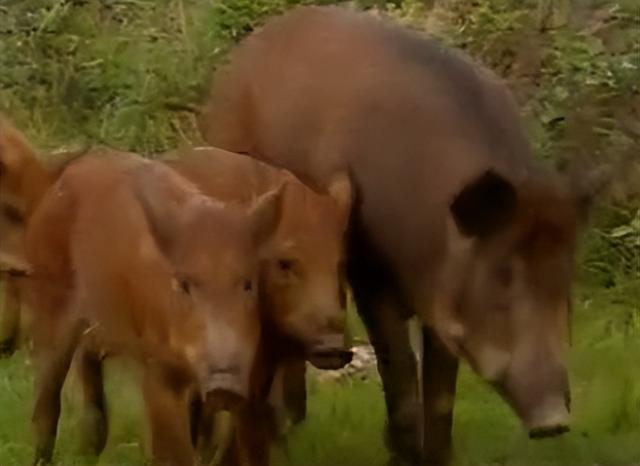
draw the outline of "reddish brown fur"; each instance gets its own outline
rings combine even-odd
[[[24,218],[31,214],[50,183],[53,175],[36,159],[30,146],[21,133],[14,128],[5,118],[0,115],[0,206],[2,210],[0,217],[0,230],[2,234],[2,241],[0,245],[0,271],[16,272],[21,273],[25,271],[24,252]]]
[[[314,192],[288,172],[274,168],[250,158],[213,148],[198,148],[179,152],[180,158],[166,163],[198,186],[202,192],[215,198],[244,205],[267,191],[282,185],[282,208],[278,226],[263,258],[262,271],[264,305],[271,321],[284,335],[300,342],[313,353],[315,348],[323,349],[323,335],[336,336],[336,344],[344,332],[344,298],[343,279],[344,239],[350,206],[350,186],[341,175],[329,183],[324,193]]]
[[[19,287],[20,276],[28,272],[24,249],[25,224],[24,219],[32,210],[51,180],[51,174],[32,156],[33,152],[25,138],[0,114],[0,280],[4,281],[3,303],[0,309],[2,316],[0,320],[0,354],[9,355],[16,349],[20,319],[20,309],[21,303]]]
[[[36,362],[36,400],[33,419],[36,437],[36,463],[51,459],[60,409],[60,390],[73,355],[82,335],[83,348],[79,361],[89,416],[88,434],[98,453],[106,439],[106,419],[99,350],[114,350],[142,362],[144,369],[144,391],[152,437],[151,451],[158,464],[191,465],[194,461],[186,406],[195,392],[204,394],[214,402],[227,400],[229,395],[246,396],[260,328],[257,307],[258,248],[269,238],[276,224],[280,193],[271,192],[262,196],[247,216],[245,209],[231,208],[202,195],[192,184],[168,168],[132,155],[100,150],[70,163],[58,176],[48,176],[26,145],[18,144],[20,164],[2,152],[0,162],[14,170],[1,174],[32,181],[13,183],[11,197],[25,204],[26,245],[24,257],[29,266],[29,276],[23,286],[30,308],[36,312],[33,333]]]
[[[342,279],[343,242],[350,206],[350,186],[339,176],[327,186],[327,193],[321,194],[314,192],[286,171],[277,169],[247,157],[212,148],[198,148],[178,151],[179,158],[166,163],[196,184],[206,194],[229,202],[246,203],[276,186],[282,185],[282,207],[278,226],[270,244],[266,249],[261,268],[262,305],[265,316],[258,363],[253,373],[250,404],[240,411],[235,450],[228,455],[227,461],[239,461],[239,454],[248,454],[252,464],[267,464],[269,445],[273,436],[272,413],[267,399],[278,367],[304,367],[304,351],[317,363],[337,367],[346,362],[341,355],[333,356],[330,352],[344,352],[344,301]],[[205,425],[212,419],[205,419],[201,434],[206,442],[202,450],[207,451],[206,441],[210,428]],[[328,344],[324,343],[324,335],[334,339]]]
[[[19,279],[11,276],[1,277],[4,283],[0,283],[3,287],[1,293],[2,298],[0,306],[0,357],[12,355],[17,348],[19,342],[20,332],[20,326],[21,302],[19,286]]]

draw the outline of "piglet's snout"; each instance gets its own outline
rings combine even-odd
[[[347,348],[347,341],[343,332],[338,334],[331,334],[318,337],[310,348],[309,353],[309,360],[315,366],[321,369],[337,369],[342,367],[350,362],[353,356],[352,351]]]
[[[250,358],[243,358],[244,351],[250,351],[250,348],[243,347],[241,339],[235,330],[224,323],[218,323],[209,325],[207,343],[204,347],[198,366],[201,391],[205,397],[234,398],[246,398],[248,391],[248,379],[247,375],[249,371]]]

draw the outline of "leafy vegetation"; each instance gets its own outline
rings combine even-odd
[[[199,142],[190,108],[197,106],[212,69],[223,60],[230,47],[272,15],[302,3],[341,3],[327,0],[6,0],[0,7],[0,107],[46,149],[91,144],[105,144],[152,155],[186,141]],[[640,251],[634,222],[640,203],[638,158],[637,149],[640,138],[639,13],[633,1],[585,0],[576,3],[575,19],[562,27],[547,28],[537,9],[541,1],[488,0],[432,2],[409,0],[389,2],[359,0],[361,6],[370,7],[461,48],[505,77],[519,97],[537,155],[560,164],[617,162],[622,159],[637,159],[618,184],[617,195],[607,201],[595,219],[599,228],[589,235],[582,262],[592,278],[606,287],[628,279],[640,280]],[[429,10],[425,4],[446,5]]]
[[[640,140],[640,13],[635,0],[584,0],[571,2],[575,9],[566,20],[549,21],[540,11],[543,0],[456,0],[424,2],[413,0],[358,0],[358,4],[462,48],[507,79],[520,102],[537,155],[560,165],[626,162],[612,192],[600,204],[580,255],[579,309],[576,314],[572,372],[577,417],[574,432],[560,441],[528,442],[503,403],[466,371],[462,379],[456,422],[456,438],[461,464],[627,466],[640,460],[638,437],[640,430],[640,346],[640,170],[637,152]],[[301,0],[4,0],[0,7],[0,110],[10,116],[38,145],[48,150],[88,144],[104,144],[152,155],[186,141],[199,142],[191,109],[198,104],[211,70],[221,63],[230,47],[270,16],[299,4],[340,2]],[[287,453],[277,452],[278,464],[359,466],[381,464],[385,454],[381,439],[383,408],[379,389],[373,382],[347,386],[312,386],[310,422],[294,432]],[[31,403],[31,372],[25,355],[0,363],[0,465],[27,464],[31,453],[28,422]],[[141,408],[135,390],[116,389],[111,381],[110,396],[114,422],[108,450],[100,464],[142,464]],[[66,390],[59,456],[64,465],[89,463],[76,455],[79,403],[76,390]]]

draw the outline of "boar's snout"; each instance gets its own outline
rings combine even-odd
[[[554,364],[547,361],[540,361],[532,367],[528,366],[527,370],[507,377],[504,394],[520,417],[529,433],[530,438],[543,438],[556,436],[569,431],[570,419],[570,391],[568,377],[566,370],[561,364]]]
[[[533,439],[552,437],[562,434],[569,431],[570,415],[568,398],[569,400],[568,392],[563,396],[554,396],[550,397],[540,406],[532,412],[530,417],[527,421],[527,426],[529,430],[529,437]]]
[[[327,370],[339,369],[351,361],[353,354],[351,350],[347,348],[347,343],[344,333],[326,335],[319,337],[309,349],[309,360],[316,368]]]

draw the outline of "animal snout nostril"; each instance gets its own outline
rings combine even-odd
[[[234,366],[223,366],[212,364],[208,368],[207,372],[210,376],[221,375],[227,375],[231,376],[238,375],[240,371],[238,367]]]
[[[321,335],[316,341],[316,343],[313,348],[313,352],[329,352],[337,350],[344,348],[346,343],[344,334],[340,333],[334,333],[336,334]]]
[[[243,392],[242,383],[242,375],[239,367],[235,366],[223,366],[212,364],[207,366],[201,380],[202,387],[205,392],[217,391],[238,392]]]
[[[208,366],[208,372],[201,383],[202,394],[214,409],[233,410],[248,396],[248,387],[245,381],[238,366],[222,366],[212,364]]]

